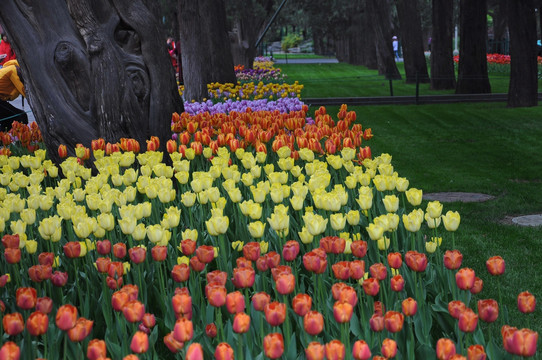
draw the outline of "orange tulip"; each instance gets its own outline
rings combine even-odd
[[[214,354],[215,360],[233,360],[234,358],[234,352],[232,348],[228,343],[223,342],[219,344],[218,344],[215,350]]]
[[[133,323],[138,322],[142,320],[145,313],[145,305],[137,300],[134,300],[126,302],[122,308],[123,314],[127,321]]]
[[[371,358],[371,351],[369,345],[363,340],[359,340],[354,343],[352,353],[354,359],[357,360],[367,360]]]
[[[467,308],[459,315],[458,323],[459,329],[464,332],[474,332],[476,328],[478,321],[478,315],[474,313],[473,309]]]
[[[519,311],[523,313],[531,313],[535,311],[536,305],[536,298],[530,292],[526,291],[522,292],[518,295],[518,297],[517,302]]]
[[[365,273],[365,262],[362,260],[354,260],[349,262],[349,274],[352,279],[357,280],[361,279],[364,275]]]
[[[18,248],[6,248],[4,252],[4,256],[5,258],[7,263],[12,264],[19,263],[19,262],[21,258],[21,250]]]
[[[104,340],[97,339],[93,339],[88,343],[87,350],[87,358],[90,360],[96,360],[106,358],[107,354],[106,344]]]
[[[4,343],[0,349],[0,359],[5,360],[19,360],[20,358],[20,348],[13,342],[9,341]]]
[[[172,298],[172,303],[173,309],[176,315],[180,316],[184,316],[190,314],[192,314],[192,297],[188,294],[175,294]]]
[[[380,287],[378,280],[375,278],[369,278],[364,280],[362,286],[365,293],[369,296],[375,296],[379,293]]]
[[[345,301],[347,302],[354,307],[357,303],[358,299],[356,290],[352,287],[350,286],[345,286],[339,291],[337,300],[340,301]]]
[[[233,277],[232,282],[236,288],[247,288],[253,286],[255,279],[255,270],[250,267],[243,267],[241,268],[237,267],[233,269]]]
[[[365,257],[366,253],[367,253],[368,245],[366,241],[360,240],[356,240],[358,241],[353,241],[351,245],[351,250],[353,255],[359,258],[361,258]]]
[[[179,318],[176,322],[174,328],[173,334],[176,341],[183,342],[183,343],[191,340],[193,336],[193,325],[192,321],[185,318]]]
[[[169,154],[173,153],[177,151],[177,142],[174,140],[171,139],[167,141],[166,145],[166,149]]]
[[[222,285],[217,283],[210,283],[205,286],[206,296],[210,305],[215,307],[219,307],[225,304],[226,300],[227,292],[226,288]]]
[[[176,282],[183,282],[188,280],[190,275],[190,269],[188,265],[184,264],[180,264],[174,266],[171,272],[172,279]]]
[[[109,266],[108,271],[108,275],[114,278],[119,278],[123,276],[124,272],[124,267],[122,262],[114,262],[112,261]]]
[[[323,253],[313,250],[303,255],[303,262],[304,266],[307,270],[315,273],[320,274],[324,272],[327,266],[327,256]]]
[[[185,239],[181,241],[181,250],[184,255],[188,256],[192,255],[195,251],[196,247],[196,242],[190,239]]]
[[[250,327],[250,316],[243,312],[239,312],[235,314],[233,322],[233,331],[237,333],[247,333]]]
[[[284,322],[286,315],[286,304],[275,301],[270,303],[264,308],[264,312],[266,320],[271,326],[278,326]]]
[[[124,259],[127,253],[127,249],[126,244],[122,243],[117,243],[113,245],[113,253],[116,258],[120,259]]]
[[[301,293],[299,293],[293,298],[292,303],[292,307],[294,311],[297,315],[302,317],[311,310],[312,304],[312,299],[309,295]]]
[[[468,356],[468,360],[486,360],[487,355],[486,354],[484,347],[482,345],[476,344],[477,345],[473,345],[469,346],[467,352]]]
[[[387,275],[387,269],[385,265],[381,263],[376,263],[372,265],[371,266],[369,270],[372,277],[377,279],[379,281],[386,279]]]
[[[58,328],[64,331],[66,331],[74,327],[78,316],[78,311],[76,307],[70,304],[66,304],[59,307],[56,314],[55,321]]]
[[[80,256],[81,252],[81,244],[77,241],[71,241],[66,243],[63,247],[64,253],[68,258],[76,258]]]
[[[131,248],[128,251],[130,260],[135,264],[139,264],[145,261],[146,257],[146,253],[147,253],[145,248],[138,246]]]
[[[467,290],[471,289],[474,285],[475,277],[475,271],[469,268],[463,268],[459,270],[458,271],[455,276],[456,280],[456,283],[459,289],[463,290]]]
[[[390,267],[395,269],[399,269],[402,265],[402,257],[401,253],[395,252],[391,253],[390,252],[387,256],[387,260]]]
[[[480,278],[476,276],[474,282],[473,286],[469,291],[473,294],[477,294],[481,292],[483,288],[483,280]]]
[[[243,256],[247,259],[251,261],[256,261],[260,256],[260,244],[257,242],[247,242],[243,247]]]
[[[252,268],[252,261],[244,257],[240,257],[236,259],[236,265],[238,268],[247,267]]]
[[[7,314],[3,316],[2,323],[4,330],[4,332],[11,336],[14,336],[20,333],[24,330],[24,322],[23,317],[21,313],[16,312],[16,313]]]
[[[26,326],[29,333],[33,336],[39,336],[47,332],[49,321],[48,316],[40,311],[35,311],[29,316],[26,322]]]
[[[443,260],[444,264],[447,269],[454,270],[458,269],[461,265],[463,257],[462,253],[458,250],[448,250],[444,253]]]
[[[405,316],[412,316],[416,314],[417,310],[417,301],[410,297],[402,301],[402,311]]]
[[[184,347],[184,343],[176,341],[173,335],[173,331],[169,333],[163,338],[164,343],[172,353],[176,353],[180,351]]]
[[[16,290],[16,303],[19,308],[26,310],[32,309],[36,306],[37,300],[37,289],[30,287],[21,287]]]
[[[456,319],[459,319],[459,315],[466,309],[466,306],[462,301],[456,300],[452,301],[450,301],[448,305],[448,310],[451,316]]]
[[[167,246],[154,246],[151,251],[152,256],[154,261],[156,261],[160,262],[165,260],[167,256]]]
[[[96,259],[96,267],[99,273],[107,273],[111,262],[110,258],[104,257],[100,257]]]
[[[54,253],[48,252],[41,252],[38,257],[38,261],[40,265],[48,265],[52,266],[54,262]]]
[[[290,273],[291,274],[282,274],[278,276],[275,282],[276,288],[278,293],[285,295],[289,294],[294,291],[295,287],[295,277],[294,275]]]
[[[341,280],[345,280],[349,279],[351,274],[350,270],[350,266],[348,261],[340,261],[332,265],[332,270],[334,275],[336,279]]]
[[[349,322],[353,314],[353,306],[349,303],[345,301],[336,301],[334,304],[333,309],[333,313],[335,320],[339,323],[344,323]]]
[[[34,265],[29,268],[28,271],[29,278],[34,282],[41,282],[50,278],[51,278],[52,274],[52,266],[50,265]]]
[[[493,256],[486,261],[486,267],[489,273],[494,276],[502,275],[505,271],[505,262],[502,257],[498,256]]]
[[[206,245],[202,245],[197,248],[195,252],[197,257],[199,261],[205,264],[210,263],[214,258],[214,249],[212,246]]]
[[[243,295],[240,291],[236,291],[234,292],[228,293],[226,297],[226,307],[228,311],[232,314],[237,314],[235,313],[243,312],[245,309],[245,299]]]
[[[123,284],[123,279],[122,277],[118,278],[114,278],[110,276],[107,276],[106,281],[108,288],[110,288],[112,290],[116,290],[120,288]]]
[[[536,352],[537,348],[538,333],[529,329],[523,329],[519,330],[516,328],[505,325],[501,328],[501,332],[503,340],[503,344],[506,351],[512,354],[527,357],[534,356]]]
[[[338,340],[331,340],[331,341],[325,344],[325,355],[328,360],[341,360],[345,358],[346,352],[345,346]]]
[[[278,266],[279,266],[279,264],[281,259],[281,255],[274,251],[271,251],[266,254],[265,255],[267,263],[267,267],[270,269],[272,269]]]
[[[394,276],[393,276],[390,281],[390,286],[393,291],[399,292],[403,290],[405,282],[403,277],[399,274]]]
[[[124,291],[120,290],[115,292],[114,292],[111,297],[111,301],[112,307],[115,311],[122,311],[125,305],[130,301],[130,294]]]
[[[477,304],[478,310],[478,315],[481,320],[488,323],[493,322],[498,318],[499,312],[499,307],[497,301],[490,299],[484,300],[479,300]]]
[[[282,252],[282,256],[284,260],[290,262],[295,260],[300,251],[300,246],[298,242],[294,240],[289,240],[291,241],[287,241],[283,247]]]
[[[202,346],[198,343],[192,343],[188,348],[185,356],[185,360],[202,360],[204,359],[204,355]]]
[[[452,356],[456,354],[455,344],[454,344],[452,340],[446,338],[442,338],[437,341],[436,347],[436,351],[437,357],[440,360],[449,360]]]
[[[224,286],[225,286],[228,278],[228,274],[226,272],[218,270],[215,270],[208,273],[207,273],[206,277],[207,283],[216,282]]]
[[[278,333],[270,333],[264,337],[263,344],[264,352],[265,356],[269,357],[271,359],[276,359],[281,357],[284,351],[284,342],[282,334]]]
[[[394,358],[397,352],[397,345],[396,341],[392,339],[387,338],[385,339],[384,339],[382,344],[381,351],[382,355],[386,358]]]
[[[415,251],[408,251],[405,255],[405,261],[408,267],[412,270],[418,272],[424,272],[427,266],[427,256],[423,253],[419,253]]]
[[[306,332],[310,335],[315,336],[319,334],[323,330],[324,326],[324,319],[321,313],[313,310],[308,312],[303,319],[303,325]]]
[[[68,338],[73,342],[79,342],[85,339],[89,335],[92,330],[93,325],[93,321],[81,317],[76,320],[75,325],[71,328],[67,330]]]
[[[156,324],[156,318],[154,314],[149,313],[145,313],[142,319],[142,324],[146,327],[150,329],[152,329]]]
[[[264,292],[261,292],[254,294],[251,301],[253,306],[256,311],[264,311],[265,307],[270,303],[270,295]]]
[[[401,331],[403,326],[404,318],[403,314],[395,311],[388,311],[384,316],[384,325],[386,329],[390,332],[395,333]]]
[[[371,330],[375,332],[379,332],[383,330],[384,328],[384,317],[383,315],[374,313],[376,314],[373,314],[369,321],[369,323]]]
[[[2,244],[6,249],[9,248],[18,249],[19,247],[20,242],[20,238],[18,234],[10,235],[12,234],[5,234],[2,238]]]
[[[41,298],[37,298],[36,306],[36,310],[41,312],[45,314],[48,314],[52,311],[53,303],[52,299],[48,297],[39,297]]]
[[[323,360],[325,356],[325,352],[324,345],[314,341],[308,344],[306,349],[305,350],[306,359],[309,360]]]
[[[136,332],[133,336],[131,341],[130,348],[132,352],[139,354],[147,352],[147,351],[149,347],[149,342],[148,335],[144,332],[140,331],[136,331]]]

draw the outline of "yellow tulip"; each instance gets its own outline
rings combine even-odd
[[[98,225],[93,231],[93,233],[94,237],[100,239],[104,237],[105,237],[106,232],[105,229]]]
[[[196,194],[192,192],[186,192],[181,195],[181,201],[184,206],[188,207],[192,207],[194,204],[196,200]]]
[[[271,186],[270,195],[270,196],[273,202],[278,204],[282,202],[284,198],[282,188],[280,184],[279,183],[275,183]]]
[[[456,231],[460,223],[460,215],[458,212],[448,211],[442,218],[444,225],[445,229],[448,231]]]
[[[233,203],[238,203],[242,200],[242,196],[241,192],[239,188],[234,188],[228,192],[230,199]]]
[[[294,166],[294,159],[290,157],[286,157],[288,158],[283,158],[279,159],[277,163],[280,169],[284,171],[290,171]]]
[[[54,199],[53,196],[46,195],[42,195],[41,197],[40,195],[40,209],[44,211],[47,211],[52,207]]]
[[[255,220],[261,218],[262,214],[262,207],[260,204],[256,203],[251,203],[248,208],[247,215],[253,220]]]
[[[355,158],[356,154],[355,148],[345,147],[341,150],[341,155],[343,159],[347,161],[352,160]]]
[[[406,230],[410,232],[416,232],[420,229],[421,223],[421,222],[418,215],[416,211],[414,209],[414,211],[408,214],[403,214],[402,216],[402,220]]]
[[[254,201],[258,203],[262,203],[265,201],[267,193],[264,188],[258,187],[251,187],[251,191],[253,196]]]
[[[267,154],[264,152],[257,152],[256,154],[256,158],[257,162],[261,164],[266,162]]]
[[[373,223],[371,223],[366,229],[368,233],[371,240],[377,240],[381,238],[383,238],[382,237],[384,230],[382,227],[377,225]]]
[[[95,223],[96,220],[92,218],[84,218],[77,222],[78,223],[74,222],[73,227],[74,233],[75,231],[76,236],[83,239],[86,238],[93,232]]]
[[[426,213],[425,215],[425,219],[428,227],[431,229],[437,228],[440,225],[442,216],[435,218],[430,217],[429,213]]]
[[[428,203],[427,206],[426,212],[428,213],[431,218],[437,218],[441,216],[443,205],[438,201],[432,201]]]
[[[275,171],[274,168],[274,164],[270,163],[268,164],[267,164],[263,166],[264,172],[268,175],[274,172]]]
[[[79,241],[81,252],[80,251],[79,257],[83,257],[87,254],[88,250],[86,241]]]
[[[137,241],[141,241],[145,239],[147,234],[146,228],[144,223],[139,223],[135,226],[134,230],[131,235],[133,239]]]
[[[389,230],[390,229],[389,227],[388,218],[387,214],[383,214],[379,216],[374,218],[373,220],[374,224],[380,226],[383,230],[385,232]]]
[[[277,150],[277,154],[281,159],[285,158],[290,157],[291,153],[291,149],[287,146],[283,146]]]
[[[118,220],[118,223],[120,227],[123,234],[127,235],[131,235],[134,231],[137,224],[137,222],[135,218],[123,218]]]
[[[400,219],[398,215],[395,213],[388,213],[387,216],[388,225],[388,229],[389,231],[393,231],[397,229]]]
[[[253,178],[260,178],[261,174],[261,166],[257,165],[255,166],[253,166],[250,170],[251,175],[252,173]]]
[[[146,234],[150,241],[155,244],[161,241],[165,230],[159,224],[155,224],[153,225],[148,225],[146,228]]]
[[[395,195],[386,195],[382,200],[384,204],[386,211],[390,213],[394,213],[398,210],[399,204],[399,198]]]
[[[338,213],[330,215],[330,223],[332,228],[336,231],[338,231],[343,230],[346,225],[346,222],[347,218],[344,214],[340,213]]]
[[[183,240],[186,239],[190,239],[194,241],[197,241],[198,237],[198,233],[197,229],[187,229],[182,232],[182,236]]]
[[[409,184],[409,180],[405,178],[401,177],[398,177],[396,180],[396,187],[397,191],[401,192],[405,192],[408,188]]]
[[[97,219],[98,223],[104,230],[109,231],[113,230],[115,226],[115,219],[113,215],[109,213],[101,213],[101,214],[97,216]]]
[[[348,189],[355,189],[357,185],[357,179],[356,177],[352,175],[348,175],[345,180],[345,184]]]
[[[186,171],[180,171],[175,174],[175,178],[177,179],[180,184],[187,184],[189,179],[189,173]]]
[[[247,225],[248,230],[250,234],[253,238],[258,239],[262,237],[264,233],[266,224],[265,224],[260,221],[255,221],[257,222],[252,222]]]
[[[372,206],[372,199],[373,201],[372,192],[371,195],[365,194],[360,193],[357,199],[356,200],[362,210],[367,210],[371,208]]]
[[[58,216],[56,215],[51,217],[42,219],[38,227],[38,230],[41,236],[44,240],[50,240],[57,230],[61,230],[61,223],[62,219]]]
[[[301,232],[298,232],[298,234],[302,243],[307,244],[312,243],[314,238],[315,237],[311,234],[309,232],[305,226],[303,226]]]
[[[267,220],[271,227],[271,228],[277,232],[281,232],[289,228],[289,221],[290,219],[288,215],[284,213],[279,213],[273,212]]]
[[[315,236],[321,234],[325,231],[329,219],[325,219],[320,215],[312,213],[305,213],[302,218],[303,218],[305,226],[311,235]]]
[[[390,245],[390,239],[386,237],[384,237],[377,240],[377,245],[379,250],[384,251],[388,249]]]
[[[437,243],[432,241],[427,241],[425,244],[425,246],[427,253],[431,253],[430,254],[435,252],[437,247]]]
[[[405,192],[407,199],[407,200],[411,205],[416,206],[420,205],[422,201],[423,195],[423,191],[415,188],[411,188]]]
[[[393,173],[394,172],[393,167],[391,164],[381,164],[378,166],[378,170],[379,174],[386,176],[391,176]]]
[[[0,217],[0,233],[3,232],[4,232],[5,228],[5,221],[3,217]]]
[[[229,226],[229,218],[226,216],[212,216],[210,219],[205,222],[208,233],[213,236],[218,236],[218,235],[226,233],[227,230]]]
[[[232,249],[237,251],[239,252],[243,250],[244,242],[239,240],[232,242]]]
[[[36,240],[27,240],[25,243],[25,247],[26,251],[30,254],[34,254],[37,250],[37,246],[38,244]]]
[[[11,232],[14,234],[22,234],[26,232],[27,223],[20,219],[19,220],[13,221],[11,221],[10,226]]]
[[[297,211],[302,210],[304,205],[304,198],[298,195],[295,195],[290,198],[290,204],[291,204],[293,209]]]
[[[186,256],[181,256],[183,257],[178,257],[177,260],[177,264],[179,265],[184,264],[189,265],[190,258],[189,258]]]
[[[111,176],[111,180],[114,186],[119,187],[123,184],[123,179],[122,175],[118,174],[114,174]]]
[[[269,242],[264,241],[260,241],[259,243],[260,247],[260,253],[262,254],[266,254],[268,252],[269,246]]]

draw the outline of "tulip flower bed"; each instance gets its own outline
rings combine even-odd
[[[231,112],[246,112],[249,107],[253,112],[262,111],[268,111],[272,112],[276,110],[282,113],[288,113],[294,111],[300,111],[304,104],[298,97],[286,97],[284,98],[280,98],[275,101],[265,99],[255,100],[246,100],[236,101],[229,99],[224,102],[213,102],[211,99],[203,102],[189,102],[185,103],[185,112],[191,115],[207,112],[211,114],[223,113],[228,114]]]
[[[394,171],[391,154],[373,157],[367,143],[373,136],[344,105],[334,120],[322,107],[315,112],[313,121],[307,122],[307,106],[289,113],[254,111],[214,114],[174,114],[171,126],[176,138],[167,142],[167,154],[156,151],[159,140],[151,137],[143,154],[134,140],[124,138],[117,144],[106,144],[101,138],[92,142],[90,149],[82,145],[58,167],[48,160],[44,150],[14,157],[12,148],[0,154],[0,227],[4,260],[0,264],[0,304],[3,315],[0,359],[92,359],[279,359],[464,359],[509,359],[511,355],[535,356],[538,336],[533,330],[507,327],[507,311],[494,299],[483,299],[483,281],[498,283],[506,262],[497,255],[487,260],[487,273],[479,274],[461,264],[464,255],[454,249],[461,217],[434,200],[422,208],[422,192]],[[525,291],[518,295],[518,306],[528,324],[536,298]],[[502,338],[492,337],[494,327],[501,330]],[[58,154],[66,156],[66,149],[61,146]],[[472,293],[482,300],[472,302]],[[91,148],[95,171],[91,170]]]
[[[488,72],[499,72],[510,73],[510,55],[496,54],[487,54]],[[454,63],[457,64],[459,63],[459,54],[454,57]],[[542,57],[537,57],[537,62],[539,66],[542,65]]]

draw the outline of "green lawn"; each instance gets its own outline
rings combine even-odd
[[[450,210],[459,211],[461,215],[461,225],[456,235],[456,246],[464,255],[463,265],[473,268],[486,285],[478,299],[489,298],[499,299],[499,290],[495,284],[500,284],[502,299],[509,309],[509,323],[520,328],[527,326],[526,319],[517,309],[516,298],[519,292],[528,290],[542,300],[542,284],[539,279],[542,256],[539,251],[542,241],[542,227],[521,227],[503,223],[505,216],[542,213],[542,142],[542,107],[515,109],[507,108],[504,103],[481,103],[479,104],[416,105],[348,107],[357,112],[357,118],[365,128],[370,127],[376,136],[365,144],[371,146],[373,154],[388,153],[394,157],[392,163],[399,175],[409,178],[411,187],[423,189],[424,193],[454,191],[483,193],[495,196],[494,200],[481,203],[445,203],[443,212]],[[506,272],[500,279],[491,279],[484,262],[493,255],[501,255],[506,260]],[[541,333],[542,329],[542,312],[539,306],[536,313],[531,315],[531,328]],[[335,115],[339,107],[328,107],[328,113]],[[451,248],[449,237],[443,246]]]
[[[336,64],[280,64],[283,73],[287,74],[289,83],[296,80],[305,86],[301,97],[308,98],[335,97],[351,97],[390,96],[390,82],[382,75],[378,75],[377,70],[369,70],[365,67],[341,63]],[[398,96],[416,95],[416,84],[406,84],[404,78],[404,69],[403,64],[399,62],[398,67],[403,76],[403,80],[393,80],[393,95]],[[509,74],[502,72],[491,72],[490,77],[491,88],[493,93],[507,93],[509,84]],[[429,84],[419,84],[419,95],[450,94],[455,90],[439,91],[432,91]]]

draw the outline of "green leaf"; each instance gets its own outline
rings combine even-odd
[[[295,332],[293,332],[291,337],[290,340],[290,344],[287,350],[286,357],[288,359],[295,359],[297,356],[296,341]]]
[[[350,329],[354,335],[358,338],[363,338],[361,331],[360,325],[360,321],[356,313],[353,313],[352,320],[351,318],[350,325]]]
[[[511,355],[506,352],[501,348],[492,340],[487,344],[486,349],[485,348],[489,360],[503,360],[511,358]]]

